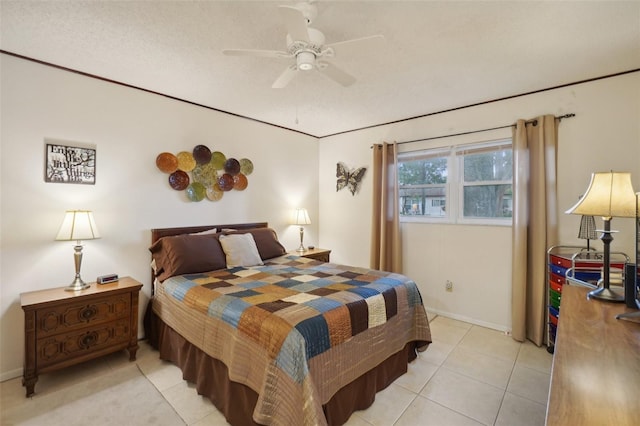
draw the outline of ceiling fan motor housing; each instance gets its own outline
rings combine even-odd
[[[323,55],[322,49],[325,41],[325,35],[320,31],[311,27],[307,28],[309,41],[301,41],[292,39],[291,35],[287,34],[288,53],[296,57],[296,61],[297,69],[303,71],[308,71],[313,69],[315,65],[315,59]]]
[[[313,69],[316,57],[312,52],[306,51],[302,51],[297,54],[296,58],[297,64],[297,68],[302,71],[308,71]]]

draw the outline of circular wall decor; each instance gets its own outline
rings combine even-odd
[[[228,158],[225,154],[219,151],[211,151],[206,145],[196,145],[192,152],[182,151],[175,155],[168,152],[161,152],[156,159],[156,166],[160,171],[169,174],[168,178],[169,186],[175,190],[185,190],[188,199],[197,202],[206,198],[211,201],[218,201],[223,197],[224,193],[232,190],[243,191],[248,187],[248,176],[253,172],[254,166],[250,159],[244,158],[238,160],[232,157]]]

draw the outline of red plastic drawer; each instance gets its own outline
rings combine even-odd
[[[559,293],[563,292],[562,291],[562,285],[552,281],[552,282],[549,283],[551,289]]]
[[[550,314],[549,317],[550,323],[556,326],[557,328],[558,322],[558,318]]]
[[[555,255],[551,254],[553,255],[550,255],[550,262],[552,265],[559,266],[563,268],[567,269],[572,267],[572,263],[570,258],[567,258]]]
[[[559,285],[562,285],[566,283],[566,279],[565,276],[563,276],[553,273],[551,273],[550,276],[550,282],[553,282]]]

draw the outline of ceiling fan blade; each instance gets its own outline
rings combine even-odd
[[[271,88],[277,88],[275,89],[283,88],[296,76],[297,70],[297,65],[291,65],[286,68],[284,72],[276,79]]]
[[[288,33],[294,41],[299,41],[310,42],[310,38],[307,29],[307,21],[300,9],[291,6],[281,5],[279,8],[282,16],[283,16]]]
[[[225,49],[221,52],[225,55],[230,56],[249,56],[258,57],[281,58],[292,58],[293,56],[287,52],[282,51],[268,50],[246,49]]]
[[[326,45],[327,48],[331,48],[334,52],[334,56],[342,57],[349,56],[360,53],[362,50],[375,49],[379,48],[386,38],[382,35],[376,35],[361,38],[348,40],[340,42],[333,43]],[[325,55],[329,57],[333,55]]]
[[[335,66],[330,63],[322,61],[317,63],[317,67],[318,71],[324,74],[328,77],[345,87],[353,84],[357,80],[353,76],[347,73],[339,68]]]

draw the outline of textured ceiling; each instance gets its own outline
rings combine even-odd
[[[221,50],[230,48],[286,50],[286,30],[277,6],[293,2],[253,1],[1,1],[0,6],[1,50],[116,81],[320,137],[364,127],[372,126],[640,68],[640,2],[600,1],[557,2],[501,1],[317,1],[318,15],[312,25],[323,32],[328,43],[378,34],[386,36],[381,48],[358,51],[351,57],[335,57],[332,62],[358,79],[354,85],[342,87],[318,72],[302,72],[284,89],[271,89],[271,85],[291,60],[224,56]]]

